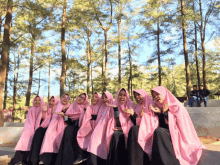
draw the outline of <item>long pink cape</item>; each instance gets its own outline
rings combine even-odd
[[[88,95],[84,93],[82,93],[79,95],[84,94],[86,95],[85,102],[84,100],[83,104],[79,104],[78,105],[77,100],[79,96],[76,99],[67,110],[65,114],[67,116],[71,119],[74,120],[79,120],[79,127],[81,126],[84,114],[85,113],[84,108],[89,105]]]
[[[64,130],[66,126],[66,124],[65,124],[62,116],[57,114],[53,114],[50,122],[46,132],[44,138],[41,148],[40,154],[47,153],[58,153],[58,152],[62,138]],[[69,103],[65,105],[63,105],[61,100],[60,100],[55,109],[54,112],[58,113],[61,112],[64,107],[69,106]]]
[[[21,136],[14,150],[19,151],[30,151],[30,146],[31,148],[32,141],[35,131],[39,126],[40,124],[40,120],[37,120],[38,117],[40,113],[43,109],[44,103],[43,99],[39,96],[37,97],[39,97],[41,101],[41,105],[39,107],[35,107],[34,105],[34,101],[36,97],[33,100],[33,104],[31,108],[29,110],[27,114],[25,122],[23,131],[22,132]]]
[[[87,151],[96,155],[103,159],[107,159],[108,149],[106,138],[107,125],[109,120],[114,114],[113,108],[105,106],[106,105],[102,104],[98,113],[97,120],[97,124],[92,134],[90,142],[88,146]],[[109,92],[104,92],[108,99],[108,103],[111,104],[113,104],[113,98],[112,94],[108,93]]]
[[[97,115],[99,110],[102,103],[101,94],[100,94],[97,92],[94,93],[98,95],[98,101],[96,105],[92,105],[88,106],[84,115],[82,125],[78,131],[77,135],[77,139],[79,146],[83,149],[87,149],[90,142],[91,136],[94,129],[96,125],[96,120],[91,120],[91,115]]]
[[[40,123],[40,127],[47,128],[50,122],[52,115],[53,106],[52,108],[49,107],[49,103],[48,101],[47,107],[47,111],[45,112],[43,120],[41,124]],[[59,100],[56,96],[51,96],[54,98],[55,103],[54,107],[55,106],[58,104]],[[41,121],[42,113],[42,111],[39,115],[37,120]]]
[[[197,165],[202,153],[202,150],[206,148],[199,139],[187,110],[186,109],[176,98],[173,94],[164,87],[162,86],[158,86],[160,87],[153,88],[150,92],[154,91],[160,94],[165,98],[164,103],[168,103],[169,110],[168,115],[169,131],[170,129],[171,138],[174,150],[176,157],[180,162],[180,164],[187,165]],[[157,122],[155,122],[155,126],[151,127],[147,121],[149,120],[149,114],[148,116],[146,113],[144,121],[143,119],[141,125],[145,125],[146,128],[150,127],[152,128],[148,129],[145,129],[142,135],[145,134],[145,137],[148,137],[153,136],[153,133],[156,128],[156,124],[158,127],[158,119],[157,117]],[[145,138],[146,142],[149,146],[153,142],[147,140],[150,138]],[[151,155],[151,151],[149,149],[145,150],[147,148],[142,148],[146,151],[145,152]],[[139,135],[138,140],[138,142],[140,138],[142,139]]]
[[[121,125],[122,130],[124,134],[126,142],[127,142],[128,133],[130,129],[133,125],[132,121],[130,119],[129,115],[122,110],[130,108],[134,109],[136,108],[134,103],[133,102],[130,98],[128,91],[123,88],[119,90],[115,99],[114,104],[115,105],[118,107],[118,111],[120,112],[119,116],[119,120]],[[107,128],[107,141],[108,149],[110,146],[110,142],[113,134],[116,127],[116,122],[114,116],[109,120]],[[118,100],[119,94],[122,89],[124,89],[126,93],[126,97],[127,99],[126,103],[122,104],[120,104]]]

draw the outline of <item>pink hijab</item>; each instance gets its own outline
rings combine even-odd
[[[47,153],[58,153],[58,152],[62,138],[64,131],[65,127],[67,126],[64,121],[62,116],[54,113],[48,127],[46,132],[44,138],[41,148],[40,154]],[[65,105],[63,105],[61,99],[60,100],[55,109],[54,112],[58,113],[62,111],[63,108],[68,106],[70,105],[69,102]],[[64,94],[62,97],[66,95],[70,96],[68,94]]]
[[[162,106],[166,103],[168,103],[169,110],[168,113],[168,117],[169,121],[168,121],[170,133],[174,151],[176,157],[180,162],[180,164],[189,165],[197,165],[198,162],[202,154],[202,150],[206,148],[199,139],[187,110],[186,109],[176,98],[171,92],[164,87],[162,86],[158,86],[158,87],[151,89],[151,94],[153,90],[163,96],[165,100],[161,106]],[[150,145],[151,141],[148,140],[149,136],[153,136],[153,131],[159,126],[158,117],[155,121],[153,126],[149,125],[151,123],[147,122],[147,119],[148,121],[150,116],[145,114],[145,120],[144,118],[141,124],[146,125],[145,127],[152,127],[148,129],[145,129],[143,134],[145,134],[147,138],[145,138],[147,145],[151,146]],[[151,156],[151,150],[149,149],[146,150],[144,149],[147,154]],[[142,137],[138,137],[138,141],[139,143],[139,139]]]
[[[134,103],[133,102],[130,98],[128,91],[123,88],[119,90],[115,99],[114,103],[118,108],[119,113],[120,111],[119,118],[120,122],[123,133],[124,133],[125,139],[127,142],[128,133],[130,129],[133,125],[132,121],[130,119],[130,115],[126,113],[122,110],[131,108],[134,109],[136,108]],[[109,121],[107,129],[107,139],[108,147],[110,147],[110,142],[116,126],[116,122],[114,116],[109,120]],[[121,90],[124,90],[126,92],[126,96],[127,100],[124,104],[120,104],[119,101],[119,94]]]
[[[83,149],[87,149],[91,138],[92,133],[95,128],[97,122],[95,121],[97,120],[91,120],[91,115],[97,115],[99,110],[102,103],[101,94],[97,93],[99,92],[95,92],[93,93],[98,95],[98,100],[97,104],[93,105],[93,104],[87,107],[86,112],[85,112],[83,120],[82,125],[78,131],[77,135],[77,139],[79,146]]]
[[[49,107],[49,103],[48,101],[47,107],[47,111],[45,112],[43,120],[41,124],[40,123],[40,127],[47,128],[51,120],[53,107],[51,108]],[[55,106],[58,104],[59,100],[56,96],[53,96],[51,98],[53,97],[55,102],[55,103],[54,107]],[[41,121],[42,113],[41,111],[40,115],[39,115],[37,120]]]
[[[107,125],[109,120],[114,114],[113,108],[105,106],[105,104],[102,104],[99,110],[97,118],[97,124],[91,136],[90,142],[88,146],[87,151],[93,154],[98,156],[103,159],[107,159],[108,149],[106,138]],[[103,92],[107,97],[108,98],[108,102],[109,104],[113,104],[113,95],[107,92]]]
[[[42,111],[43,110],[44,102],[42,98],[43,97],[37,96],[33,99],[33,104],[32,106],[29,110],[27,114],[25,122],[23,131],[22,132],[21,136],[14,150],[19,151],[30,151],[30,146],[31,148],[32,141],[35,131],[39,126],[40,125],[40,121],[38,120],[37,119],[39,115]],[[36,97],[39,97],[41,101],[41,105],[39,107],[35,107],[34,104],[34,100],[35,102]]]
[[[84,108],[89,105],[88,95],[85,93],[81,93],[76,99],[70,106],[67,110],[65,114],[67,116],[71,119],[74,120],[79,120],[79,128],[82,124],[82,122],[84,114],[85,113]],[[82,103],[84,104],[79,104],[78,105],[77,100],[80,95],[84,94],[85,94],[86,97],[84,102]]]
[[[141,122],[142,117],[140,116],[139,115],[139,114],[141,110],[143,105],[145,106],[145,109],[144,111],[148,109],[147,108],[146,106],[149,106],[149,103],[153,101],[152,100],[148,93],[143,89],[136,89],[138,90],[133,90],[133,96],[135,91],[136,93],[140,94],[143,98],[143,102],[142,104],[138,104],[137,102],[137,106],[135,110],[134,110],[136,114],[138,114],[137,118],[136,119],[136,125],[139,126]]]

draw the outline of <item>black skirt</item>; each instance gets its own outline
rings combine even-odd
[[[64,133],[59,150],[55,165],[73,165],[73,163],[77,158],[81,158],[84,152],[79,146],[77,140],[77,133],[79,129],[78,122],[79,121],[73,121],[72,123],[68,123],[69,125],[65,128]]]
[[[91,153],[88,153],[87,165],[106,165],[106,160],[99,157],[98,156]]]
[[[110,148],[107,159],[107,165],[126,165],[127,163],[127,149],[125,147],[125,139],[124,135],[122,131],[115,131],[112,137],[110,144]]]
[[[22,162],[22,164],[27,164],[27,160],[29,153],[29,151],[16,151],[14,156],[8,164],[11,165],[13,165],[17,163]]]
[[[132,128],[131,126],[128,136],[127,146],[128,156],[128,165],[149,165],[151,164],[148,156],[143,150],[139,144],[138,141],[138,135],[139,127],[137,126],[133,126]]]
[[[42,153],[44,154],[40,155],[40,160],[44,162],[44,165],[55,165],[55,162],[57,157],[57,153]]]
[[[170,132],[169,130],[165,128],[160,127],[155,130],[153,139],[152,154],[151,165],[180,165],[179,161],[176,158],[173,148],[172,142],[171,139]]]
[[[41,147],[44,137],[45,133],[47,129],[48,128],[45,128],[39,127],[35,132],[32,142],[31,148],[30,151],[28,158],[28,165],[38,165],[39,163],[39,155]]]

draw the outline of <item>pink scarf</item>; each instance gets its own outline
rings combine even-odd
[[[187,165],[197,165],[202,153],[202,150],[206,148],[199,139],[187,110],[186,109],[176,98],[171,92],[164,87],[163,86],[159,86],[157,87],[152,89],[151,92],[154,91],[160,94],[164,97],[164,103],[168,103],[169,110],[168,113],[168,117],[169,121],[168,121],[170,133],[174,151],[176,157],[180,162],[180,164]],[[142,130],[142,135],[141,137],[139,132],[138,142],[140,143],[139,139],[143,141],[144,137],[143,134],[145,134],[146,146],[152,146],[152,140],[154,130],[158,127],[159,123],[158,118],[153,118],[155,119],[153,124],[152,125],[149,121],[151,117],[149,114],[145,114],[144,118],[142,121],[141,126],[144,125],[146,129]],[[151,156],[151,149],[147,148],[142,146],[142,147],[149,156]]]
[[[134,109],[136,108],[134,103],[133,102],[130,98],[128,91],[123,88],[119,90],[115,99],[114,104],[118,107],[118,111],[120,112],[119,116],[119,120],[121,125],[122,130],[124,134],[126,142],[127,142],[128,133],[130,129],[133,125],[132,121],[130,119],[130,115],[126,113],[122,110],[131,108]],[[109,148],[110,146],[110,142],[113,134],[116,127],[116,122],[114,116],[109,120],[109,121],[107,129],[107,142]],[[127,100],[124,104],[120,104],[119,101],[119,94],[122,89],[124,89],[126,93],[126,96]]]
[[[87,151],[96,155],[103,159],[107,159],[108,150],[107,141],[106,142],[107,136],[106,138],[107,125],[109,120],[114,114],[113,108],[105,106],[105,104],[102,104],[99,110],[97,118],[97,124],[91,136],[90,142],[88,146]],[[113,98],[112,94],[108,93],[109,92],[104,92],[108,99],[108,103],[111,104],[113,104]]]
[[[98,95],[98,100],[97,104],[93,105],[93,104],[87,107],[86,112],[85,112],[83,120],[82,125],[79,130],[77,134],[77,139],[79,146],[83,149],[87,149],[91,138],[92,133],[96,125],[96,120],[91,120],[91,115],[97,115],[99,110],[102,103],[101,94],[100,94],[97,92],[93,93]]]
[[[19,151],[30,151],[30,146],[31,148],[32,141],[35,131],[39,126],[40,125],[40,121],[38,120],[37,119],[39,115],[42,111],[43,110],[44,102],[42,98],[43,97],[38,96],[39,97],[41,101],[41,105],[39,107],[35,107],[34,105],[34,101],[37,96],[36,96],[33,100],[33,104],[31,108],[29,110],[27,114],[25,122],[23,131],[22,132],[21,136],[14,150]]]
[[[83,117],[85,112],[84,109],[85,107],[89,105],[88,95],[84,93],[81,93],[76,99],[70,106],[67,110],[65,114],[67,116],[71,119],[74,120],[79,120],[79,127],[81,126]],[[78,97],[81,95],[84,94],[86,95],[85,102],[84,100],[83,104],[78,104],[77,101]]]
[[[44,138],[41,148],[40,154],[47,153],[58,153],[58,152],[62,138],[66,125],[64,121],[62,116],[54,113],[48,127],[46,132]],[[54,112],[58,113],[62,111],[63,108],[70,105],[68,102],[66,105],[63,105],[61,100],[60,100],[55,109]]]
[[[52,108],[49,107],[49,102],[48,102],[47,106],[47,110],[48,111],[44,112],[44,117],[42,122],[40,126],[40,127],[47,128],[50,122],[52,115],[53,106]],[[58,104],[59,100],[56,96],[51,96],[53,97],[55,101],[55,105],[54,106],[56,106]],[[41,111],[40,115],[39,115],[37,120],[41,121],[42,116],[42,112]]]

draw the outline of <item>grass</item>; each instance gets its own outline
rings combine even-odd
[[[210,144],[215,142],[220,141],[220,139],[219,138],[207,136],[208,137],[199,137],[200,141],[204,144]]]

